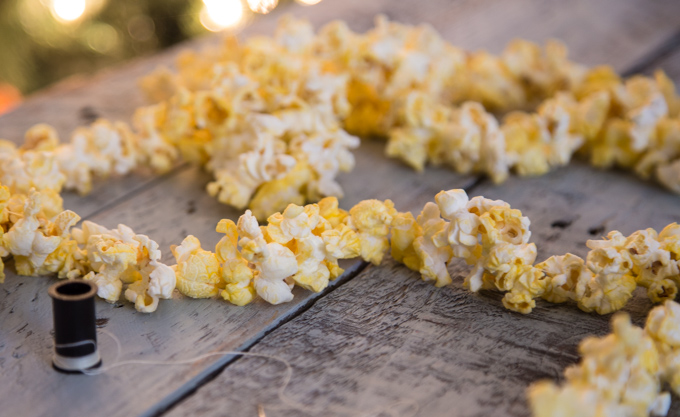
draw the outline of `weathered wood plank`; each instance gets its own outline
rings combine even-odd
[[[510,13],[506,2],[443,2],[395,2],[384,0],[374,2],[327,0],[320,5],[310,8],[296,7],[290,9],[308,16],[318,25],[334,18],[346,19],[354,29],[361,30],[371,25],[374,13],[385,12],[394,19],[411,23],[430,22],[450,40],[467,47],[485,46],[497,52],[511,37],[518,36],[539,40],[558,35],[571,45],[576,59],[601,56],[622,70],[665,38],[675,23],[672,18],[673,2],[658,2],[651,7],[638,0],[631,0],[614,13],[607,8],[623,2],[605,0],[584,12],[585,2],[575,3],[579,8],[551,1],[533,3],[517,1],[524,14],[520,25],[498,20]],[[176,368],[122,368],[97,378],[58,375],[49,368],[51,341],[47,335],[50,328],[49,303],[45,291],[51,280],[10,276],[0,295],[0,314],[5,313],[0,344],[0,389],[4,414],[26,413],[25,404],[31,404],[32,415],[78,415],[89,413],[120,415],[151,413],[189,390],[228,359],[208,360],[190,367]],[[137,314],[127,305],[123,309],[98,302],[99,316],[110,320],[107,328],[122,339],[126,359],[184,358],[209,351],[246,347],[313,298],[301,291],[294,303],[276,307],[259,303],[243,308],[237,308],[212,300],[188,300],[165,302],[153,316]],[[147,185],[133,197],[124,194],[92,206],[93,220],[108,226],[123,222],[157,240],[169,258],[168,246],[181,240],[187,232],[196,234],[208,247],[218,240],[213,226],[220,217],[235,219],[238,213],[217,203],[202,192],[208,175],[194,168],[185,168]],[[357,169],[341,178],[347,194],[342,204],[345,208],[364,198],[392,198],[402,210],[419,207],[440,189],[468,186],[474,178],[458,176],[446,170],[430,170],[422,175],[415,174],[398,162],[384,159],[380,143],[364,143],[357,156]],[[613,48],[611,44],[569,40],[588,37],[597,28],[613,36],[627,19],[644,22],[643,26],[654,30],[634,29],[621,34],[625,48]],[[252,31],[271,31],[275,14],[259,19]],[[557,11],[548,25],[542,17],[548,7],[540,4],[551,4]],[[112,342],[103,337],[101,343],[105,357],[112,358]],[[577,28],[573,22],[595,14],[602,21],[590,20]],[[46,99],[43,109],[48,109],[52,99]],[[570,9],[581,10],[575,19]],[[610,22],[603,29],[600,22]],[[15,131],[22,132],[28,125]]]

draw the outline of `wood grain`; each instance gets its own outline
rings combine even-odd
[[[574,58],[590,64],[607,62],[622,70],[636,62],[675,31],[677,3],[665,0],[649,4],[641,0],[574,2],[512,0],[401,2],[388,1],[327,0],[315,7],[290,6],[287,10],[311,19],[316,26],[335,18],[348,20],[353,29],[364,30],[372,24],[374,14],[381,12],[404,23],[429,22],[453,42],[469,48],[484,47],[497,52],[512,38],[520,36],[535,40],[558,36],[571,47]],[[153,415],[195,388],[232,359],[227,357],[210,359],[187,367],[125,367],[95,378],[59,375],[50,369],[51,317],[46,288],[55,280],[10,276],[0,290],[0,314],[5,315],[0,325],[0,397],[4,415]],[[294,303],[272,307],[261,302],[240,309],[215,300],[176,300],[164,302],[153,316],[136,313],[129,304],[122,307],[97,303],[100,318],[109,321],[105,328],[121,338],[125,359],[174,359],[190,357],[210,351],[247,348],[324,296],[298,291]],[[209,176],[195,167],[182,166],[164,177],[130,177],[99,184],[93,195],[83,198],[67,195],[66,204],[92,220],[110,227],[123,222],[159,241],[168,261],[170,244],[178,244],[187,233],[194,233],[209,248],[219,239],[213,228],[219,218],[237,218],[238,212],[217,203],[202,191]],[[104,117],[126,120],[140,100],[134,79],[159,63],[169,63],[175,51],[127,65],[95,78],[63,85],[28,100],[25,105],[0,119],[0,135],[17,141],[25,129],[39,120],[55,124],[62,135],[83,121],[79,114],[84,106],[91,106]],[[441,189],[472,186],[477,179],[434,168],[418,175],[396,161],[384,158],[381,144],[367,141],[357,153],[357,168],[340,179],[347,194],[340,204],[346,208],[364,198],[392,198],[403,211],[416,209]],[[352,315],[366,314],[366,321],[355,325],[338,323],[336,331],[347,332],[349,340],[364,338],[381,293],[375,290],[406,280],[395,294],[406,289],[417,307],[434,297],[444,297],[441,302],[447,304],[452,292],[437,290],[413,280],[414,273],[389,265],[384,269],[370,269],[375,279],[354,279],[351,284],[364,282],[373,286],[357,290],[346,302],[357,306]],[[430,322],[449,322],[443,307],[431,311],[427,319],[412,323],[413,331],[425,337]],[[497,307],[500,299],[495,293],[476,298],[462,293],[458,297],[485,305],[496,316],[511,314]],[[284,10],[279,10],[256,21],[245,33],[271,33],[275,18]],[[399,295],[388,295],[400,315],[416,316],[420,307],[414,309]],[[199,414],[202,404],[198,395],[177,412]],[[114,356],[112,341],[101,335],[100,344],[106,362]],[[367,349],[366,358],[386,355],[380,346],[363,342],[358,345]],[[335,342],[315,332],[319,348],[330,353]],[[406,358],[397,353],[393,361],[398,370],[407,365]],[[210,413],[234,411],[217,402]],[[191,44],[195,48],[214,42],[216,38],[207,38]],[[530,335],[549,325],[520,322],[519,326],[539,326]],[[221,391],[220,397],[232,401],[235,391]],[[327,312],[341,318],[344,314],[338,305]],[[403,332],[390,318],[388,332]],[[586,326],[571,342],[596,329]],[[333,294],[355,290],[345,284]],[[467,347],[466,334],[460,333],[458,342]],[[367,392],[367,404],[381,397]],[[359,262],[347,265],[356,272],[363,267]],[[467,401],[477,401],[483,398],[466,393]],[[581,313],[565,307],[577,321]],[[255,391],[242,396],[256,399]],[[351,274],[342,279],[336,286],[351,279]],[[526,180],[517,180],[519,189]]]

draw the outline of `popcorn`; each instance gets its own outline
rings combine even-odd
[[[422,236],[423,232],[422,228],[410,212],[403,213],[399,212],[394,218],[391,225],[391,237],[390,241],[391,247],[391,255],[395,261],[402,263],[412,270],[420,271],[422,262],[413,245],[416,238]]]
[[[572,88],[584,77],[585,68],[568,60],[566,47],[563,43],[552,39],[547,41],[544,51],[537,45],[525,40],[512,40],[500,55],[503,63],[516,80],[522,80],[529,101],[542,99],[547,96],[551,96],[561,90]]]
[[[486,246],[492,246],[502,242],[506,242],[515,245],[520,245],[525,244],[529,241],[531,234],[529,230],[530,221],[527,217],[523,216],[519,210],[514,209],[504,206],[494,206],[479,216],[479,221],[484,230],[482,234],[482,244]]]
[[[549,382],[540,382],[531,386],[528,391],[529,402],[534,416],[587,416],[616,415],[647,416],[650,412],[654,415],[666,415],[670,405],[670,395],[666,392],[661,392],[661,382],[659,378],[665,367],[654,339],[645,331],[631,325],[629,316],[620,313],[612,319],[613,333],[601,338],[589,337],[582,341],[579,347],[582,358],[580,363],[565,370],[566,381],[561,387]],[[653,310],[648,321],[648,328],[651,316],[659,316]]]
[[[238,232],[236,224],[232,220],[223,219],[218,224],[216,229],[218,233],[226,234],[216,245],[215,252],[220,263],[222,276],[226,288],[220,292],[222,298],[236,305],[241,306],[248,304],[254,299],[255,294],[255,290],[252,283],[254,275],[253,271],[248,265],[248,261],[244,259],[238,250]]]
[[[585,294],[578,302],[578,307],[587,312],[595,311],[599,314],[609,314],[622,308],[632,297],[632,293],[636,287],[636,283],[634,278],[631,274],[613,272],[609,273],[605,272],[600,272],[595,274],[588,283]]]
[[[41,190],[52,190],[58,193],[61,189],[65,181],[65,177],[57,163],[54,153],[50,150],[39,150],[40,146],[35,150],[29,149],[17,149],[13,143],[6,141],[0,141],[0,182],[9,188],[12,193],[28,194],[31,189]],[[56,133],[50,128],[44,125],[36,125],[26,136],[36,135],[38,129],[43,130],[45,135],[53,138]],[[53,140],[45,139],[46,143]]]
[[[80,128],[75,131],[69,144],[60,146],[54,152],[59,165],[59,169],[66,177],[65,188],[70,189],[75,189],[82,194],[88,194],[92,187],[93,174],[104,178],[112,174],[123,175],[129,173],[137,164],[138,157],[137,144],[137,139],[126,124],[119,122],[112,124],[105,120],[98,120],[87,128]]]
[[[320,219],[318,205],[311,205],[304,207],[291,204],[281,213],[277,213],[269,217],[269,224],[266,229],[268,237],[274,242],[294,248],[293,252],[297,260],[297,272],[291,277],[295,284],[307,289],[318,292],[327,286],[330,278],[330,272],[324,261],[326,257],[326,248],[322,238],[312,233]]]
[[[304,161],[297,163],[286,175],[279,179],[264,184],[260,187],[250,203],[250,206],[255,217],[264,219],[273,211],[278,211],[282,210],[290,203],[299,205],[304,204],[305,198],[303,191],[303,187],[308,184],[313,176],[308,164]]]
[[[177,289],[183,294],[192,298],[208,298],[217,295],[220,289],[219,286],[222,280],[220,270],[220,264],[218,259],[214,253],[202,249],[200,242],[196,237],[189,235],[182,242],[179,246],[171,245],[171,250],[178,264],[172,267],[175,272]]]
[[[134,238],[141,243],[141,252],[148,255],[148,259],[140,259],[138,255],[138,266],[141,279],[138,278],[128,286],[125,292],[125,297],[127,300],[135,303],[135,307],[138,311],[147,313],[154,312],[157,308],[159,299],[171,299],[176,286],[177,280],[175,272],[172,268],[159,262],[161,254],[156,243],[142,235],[138,235]]]
[[[361,241],[357,233],[349,227],[344,224],[340,224],[331,229],[325,230],[321,233],[321,237],[325,245],[326,257],[326,262],[333,262],[339,259],[345,259],[357,257],[361,254]]]
[[[307,160],[311,169],[315,172],[317,179],[311,181],[306,191],[313,201],[323,197],[330,196],[343,197],[342,187],[334,180],[339,172],[350,172],[354,166],[354,157],[350,150],[359,147],[359,139],[347,133],[343,130],[339,129],[333,132],[325,132],[313,135],[302,135],[294,137],[290,143],[291,152],[295,155],[298,160],[303,158]]]
[[[43,208],[43,194],[32,189],[30,194],[23,202],[23,206],[20,211],[14,213],[21,217],[9,227],[7,232],[2,235],[2,244],[4,255],[11,254],[15,257],[15,265],[19,274],[24,275],[40,275],[59,271],[60,267],[53,271],[49,268],[59,261],[55,261],[55,257],[66,258],[68,254],[51,255],[59,249],[66,238],[69,230],[81,218],[72,211],[64,211],[50,219],[46,215],[51,215],[50,211]]]
[[[475,171],[486,173],[496,182],[502,182],[507,177],[510,161],[506,148],[505,133],[501,130],[495,118],[486,112],[478,103],[466,102],[458,109],[454,110],[438,107],[431,117],[432,121],[425,124],[421,122],[410,122],[412,127],[395,129],[388,143],[388,155],[401,157],[416,169],[421,170],[428,159],[436,164],[447,163],[460,173],[469,173]],[[418,114],[422,113],[419,109]]]
[[[607,274],[614,273],[625,273],[630,272],[633,266],[633,262],[630,256],[630,251],[626,250],[626,238],[619,231],[613,231],[608,234],[606,239],[602,240],[587,240],[586,245],[592,250],[588,253],[587,260],[588,268],[595,273],[603,273]]]
[[[447,270],[446,266],[452,255],[452,250],[449,246],[437,247],[434,241],[434,237],[443,231],[446,227],[447,222],[440,217],[440,211],[438,206],[433,203],[427,203],[416,221],[423,233],[413,240],[413,247],[415,254],[420,260],[420,272],[424,281],[434,281],[436,287],[446,286],[452,282],[451,278]]]
[[[451,190],[438,193],[435,197],[436,202],[442,213],[442,217],[451,221],[448,225],[445,233],[441,233],[437,236],[438,242],[438,246],[442,246],[447,243],[451,245],[453,250],[454,256],[464,258],[470,263],[476,261],[473,254],[478,246],[478,228],[480,224],[479,217],[481,213],[480,209],[473,204],[469,204],[469,200],[467,195],[464,190]]]
[[[133,302],[138,311],[148,313],[155,311],[160,298],[169,299],[179,281],[174,269],[160,262],[161,254],[158,244],[144,235],[137,234],[130,228],[121,224],[115,229],[111,230],[89,221],[84,221],[81,229],[75,228],[71,233],[74,243],[84,248],[81,253],[76,245],[70,243],[68,247],[74,251],[72,260],[70,259],[64,265],[73,265],[73,269],[65,274],[68,279],[82,274],[84,279],[94,281],[98,287],[97,295],[112,303],[118,301],[122,292],[128,301]]]
[[[670,252],[661,248],[656,231],[652,229],[646,229],[634,233],[627,238],[626,247],[633,262],[633,270],[638,284],[648,289],[648,296],[654,302],[660,302],[666,299],[674,299],[678,291],[676,282],[680,276],[680,272],[676,261],[672,260]]]
[[[238,244],[241,249],[243,255],[249,262],[253,263],[258,274],[254,278],[254,287],[258,295],[266,301],[272,304],[278,304],[291,301],[293,297],[291,290],[293,285],[287,283],[286,279],[297,273],[298,265],[295,255],[290,249],[276,242],[267,243],[255,217],[249,209],[240,217],[237,226],[240,237]]]
[[[654,341],[656,348],[659,353],[660,375],[661,380],[669,384],[673,391],[677,394],[680,392],[680,305],[672,301],[668,300],[662,305],[651,310],[647,318],[645,326],[645,331]]]
[[[172,166],[177,159],[179,155],[177,148],[168,142],[161,131],[161,124],[165,121],[167,117],[165,113],[166,107],[164,103],[156,105],[138,108],[133,115],[133,125],[138,136],[138,143],[140,150],[140,163],[151,166],[155,170],[159,172],[167,172]]]
[[[389,227],[396,213],[393,202],[389,199],[382,202],[378,200],[364,200],[350,209],[349,213],[349,217],[345,219],[346,224],[353,230],[357,232],[361,243],[361,255],[363,259],[376,265],[380,264],[385,253],[389,247],[389,242],[387,237],[389,234]]]
[[[656,127],[656,132],[650,136],[650,144],[648,148],[637,162],[634,168],[636,173],[642,177],[648,179],[655,173],[657,178],[664,185],[672,190],[677,189],[677,184],[680,178],[672,175],[668,176],[659,175],[660,172],[673,163],[680,155],[680,119],[671,119],[664,117],[657,122]]]
[[[124,295],[127,300],[135,304],[136,311],[147,313],[153,312],[157,309],[159,301],[159,297],[149,295],[148,290],[150,285],[148,276],[130,284],[125,291]]]
[[[680,193],[680,158],[666,165],[659,166],[656,171],[656,175],[658,179],[665,187],[674,192]]]
[[[338,203],[338,199],[335,197],[326,197],[318,202],[319,210],[319,215],[323,217],[327,221],[330,223],[331,227],[335,228],[342,224],[349,215],[347,211],[339,209]]]
[[[536,267],[544,272],[548,279],[545,293],[541,296],[546,300],[555,303],[562,303],[570,300],[577,301],[583,298],[589,281],[593,278],[592,272],[587,268],[583,259],[568,252],[565,256],[552,256],[545,261],[536,265]]]
[[[677,94],[675,86],[672,80],[661,70],[655,70],[654,77],[658,88],[662,93],[667,104],[669,117],[673,117],[677,118],[680,114],[680,98]]]

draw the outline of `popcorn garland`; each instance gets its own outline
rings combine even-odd
[[[155,312],[160,298],[171,298],[175,287],[187,297],[208,298],[219,296],[236,305],[247,305],[257,296],[272,304],[292,301],[294,285],[319,293],[343,272],[337,260],[361,257],[364,261],[379,265],[388,251],[395,260],[420,273],[423,280],[442,288],[453,282],[446,267],[453,259],[461,259],[473,267],[463,283],[472,292],[488,289],[506,292],[502,302],[506,308],[525,314],[531,313],[538,297],[557,304],[572,300],[584,311],[606,314],[619,310],[628,302],[637,286],[644,287],[653,303],[675,299],[680,281],[680,225],[673,223],[658,233],[652,229],[638,231],[627,237],[614,230],[604,240],[589,240],[586,244],[591,249],[585,260],[571,254],[556,256],[534,265],[537,249],[530,240],[529,219],[505,202],[478,197],[469,199],[464,190],[441,191],[416,218],[409,212],[398,212],[391,201],[364,200],[347,211],[340,209],[336,197],[326,197],[317,204],[302,206],[291,204],[282,212],[271,215],[266,226],[260,226],[250,209],[235,222],[223,218],[215,229],[224,235],[213,252],[203,249],[199,240],[190,234],[179,246],[170,247],[177,263],[171,267],[160,263],[161,254],[157,243],[121,224],[113,231],[86,220],[80,228],[69,229],[81,219],[73,211],[56,211],[51,193],[12,194],[6,185],[0,189],[1,226],[0,255],[13,255],[18,273],[22,275],[56,275],[61,278],[93,280],[99,288],[98,295],[109,302],[117,302],[122,294],[141,312]]]
[[[599,167],[617,166],[632,169],[644,178],[654,177],[674,192],[680,192],[680,100],[671,81],[660,71],[652,78],[637,76],[623,82],[609,66],[587,69],[568,60],[565,46],[551,40],[543,50],[528,41],[513,41],[500,56],[465,52],[448,44],[428,26],[408,27],[378,18],[376,28],[362,35],[351,32],[343,22],[332,22],[315,35],[309,23],[285,17],[273,38],[252,38],[242,45],[229,38],[220,50],[180,56],[177,75],[162,69],[142,80],[142,87],[156,104],[136,110],[132,129],[124,123],[101,120],[75,131],[69,143],[60,144],[54,129],[44,124],[30,128],[21,147],[0,139],[0,256],[13,256],[18,274],[95,280],[99,296],[112,303],[124,296],[140,312],[155,312],[160,299],[171,299],[175,288],[192,298],[220,297],[240,307],[259,297],[275,305],[292,300],[295,285],[318,293],[343,272],[337,260],[359,257],[378,266],[387,253],[438,287],[452,283],[446,264],[460,258],[473,268],[463,283],[468,290],[493,289],[505,292],[503,306],[519,313],[530,314],[538,297],[556,303],[572,300],[583,310],[606,314],[623,308],[637,286],[645,287],[650,300],[666,304],[651,311],[645,331],[633,327],[624,315],[613,318],[613,335],[582,342],[583,363],[567,370],[565,386],[542,383],[530,389],[531,406],[537,417],[568,409],[572,415],[665,415],[671,400],[659,389],[665,381],[680,395],[675,336],[680,325],[680,305],[673,303],[680,280],[680,225],[671,224],[658,233],[651,228],[625,236],[615,230],[602,240],[588,240],[589,253],[585,260],[571,254],[554,256],[537,265],[528,219],[504,202],[477,197],[469,199],[463,190],[443,191],[416,216],[396,211],[391,201],[364,200],[348,211],[340,210],[335,196],[343,196],[335,175],[353,168],[352,150],[360,144],[354,135],[387,137],[386,153],[421,171],[427,163],[448,165],[460,173],[482,172],[496,182],[504,181],[511,170],[520,175],[539,175],[566,164],[577,151]],[[63,188],[89,193],[94,178],[126,174],[141,166],[168,171],[180,157],[204,166],[215,175],[207,190],[222,202],[240,208],[250,207],[237,223],[221,219],[216,230],[225,235],[211,253],[193,235],[171,248],[177,265],[163,265],[157,243],[121,224],[113,231],[88,221],[73,229],[80,216],[62,208],[60,193]],[[489,111],[506,114],[501,124]],[[4,281],[4,265],[0,259],[0,282]],[[534,114],[519,110],[537,108]]]
[[[529,41],[515,40],[497,57],[484,51],[468,52],[450,45],[429,26],[406,26],[377,17],[375,28],[364,34],[353,33],[344,22],[333,22],[321,28],[315,36],[311,23],[288,16],[281,19],[273,38],[253,38],[240,48],[231,39],[219,50],[196,54],[189,53],[179,59],[177,75],[162,69],[144,79],[143,86],[150,98],[173,102],[179,90],[183,94],[217,94],[214,87],[206,92],[206,80],[220,77],[220,65],[246,62],[252,44],[264,45],[283,55],[287,64],[299,60],[316,65],[337,81],[334,105],[313,105],[304,111],[306,119],[314,118],[318,109],[326,110],[324,118],[354,134],[387,138],[386,154],[401,159],[417,170],[422,170],[427,163],[448,165],[459,173],[484,173],[497,183],[503,182],[512,170],[520,175],[540,175],[568,163],[576,152],[583,154],[595,166],[605,168],[616,166],[631,169],[644,178],[655,178],[672,191],[680,191],[680,101],[672,81],[659,70],[653,77],[636,76],[624,81],[610,67],[602,66],[589,69],[568,60],[566,46],[556,41],[549,41],[543,49]],[[324,160],[344,161],[357,143],[349,139],[335,156]],[[334,184],[330,187],[312,187],[321,196],[341,196],[341,190]],[[267,214],[285,209],[285,204],[275,198],[264,209]],[[269,71],[266,77],[258,79],[260,86],[278,85],[280,80]],[[339,171],[325,172],[317,165],[309,177],[323,176],[330,181]],[[254,197],[249,205],[262,221],[262,200]],[[308,87],[309,77],[299,73],[289,79]],[[220,201],[242,208],[248,204],[244,199],[236,203],[223,196]],[[216,195],[220,176],[208,191]],[[282,185],[278,184],[262,191],[276,193]],[[301,191],[295,188],[301,181],[288,192],[298,198]],[[489,111],[506,115],[501,123]],[[343,169],[351,169],[351,165],[337,162]],[[532,114],[521,110],[537,108]],[[315,161],[309,153],[306,161]]]
[[[179,57],[177,74],[161,68],[141,81],[142,88],[156,104],[137,109],[133,118],[134,130],[124,123],[101,120],[75,131],[69,143],[60,145],[55,130],[42,124],[27,131],[25,144],[19,148],[7,141],[0,141],[0,181],[16,192],[74,189],[83,194],[91,191],[93,178],[127,174],[138,167],[149,166],[160,172],[168,171],[179,158],[202,165],[215,176],[206,190],[220,201],[240,209],[248,207],[260,221],[294,203],[299,205],[328,196],[342,197],[342,189],[336,180],[337,173],[354,168],[353,151],[360,141],[350,133],[387,138],[386,153],[421,171],[427,163],[445,164],[461,173],[483,173],[499,184],[513,171],[520,175],[540,175],[569,162],[575,152],[589,158],[593,165],[604,168],[615,166],[632,169],[644,178],[654,177],[671,190],[680,191],[680,101],[672,81],[660,71],[653,78],[636,76],[624,81],[608,66],[587,69],[568,60],[566,46],[552,40],[542,49],[529,41],[515,40],[498,56],[482,52],[466,52],[447,43],[429,26],[412,27],[377,18],[375,28],[362,35],[353,32],[342,22],[332,22],[315,33],[309,22],[283,17],[273,38],[254,37],[241,44],[229,37],[220,48],[200,53],[186,52]],[[501,124],[491,112],[506,113]],[[525,108],[538,108],[534,113],[524,112]]]

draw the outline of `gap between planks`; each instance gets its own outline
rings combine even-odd
[[[232,355],[225,355],[193,379],[162,400],[153,407],[142,414],[141,417],[159,417],[171,410],[177,405],[186,399],[194,395],[200,387],[211,382],[230,366],[237,363],[244,356]],[[315,305],[317,301],[325,297],[362,274],[362,273],[370,264],[362,261],[354,265],[339,278],[335,285],[330,286],[321,292],[311,297],[304,303],[254,337],[244,343],[234,350],[241,352],[248,352],[268,335],[274,332],[280,327],[302,315]],[[625,78],[651,70],[654,66],[672,54],[680,51],[680,29],[666,39],[649,53],[621,73]],[[462,187],[468,194],[481,186],[490,183],[487,176],[477,176],[469,185]],[[118,201],[114,201],[109,206],[115,206]],[[119,200],[125,200],[126,195]]]

